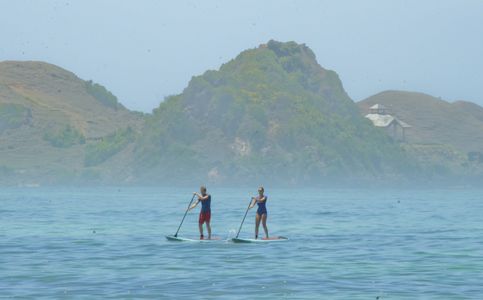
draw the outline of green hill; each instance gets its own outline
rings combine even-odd
[[[117,98],[99,84],[82,80],[72,73],[53,65],[41,62],[0,61],[0,182],[8,184],[48,184],[78,182],[109,180],[110,176],[123,174],[115,168],[119,165],[114,163],[116,154],[120,154],[128,143],[112,142],[116,136],[123,135],[132,142],[128,135],[133,135],[132,131],[137,131],[142,121],[142,117],[129,111],[117,102]],[[102,156],[91,161],[94,156]]]
[[[423,94],[391,91],[378,94],[356,104],[346,94],[337,74],[320,66],[311,50],[302,44],[271,41],[256,48],[244,51],[218,69],[193,77],[181,94],[168,97],[149,115],[132,112],[123,107],[114,95],[101,85],[78,78],[75,74],[47,63],[6,61],[0,63],[0,185],[61,184],[188,184],[211,183],[230,184],[321,185],[363,183],[451,182],[466,183],[470,181],[479,182],[483,173],[483,143],[482,138],[483,108],[475,104],[462,101],[451,103]],[[384,104],[400,119],[413,126],[407,131],[408,143],[399,144],[364,117],[368,107],[376,103]]]
[[[135,149],[137,166],[135,176],[146,180],[163,182],[196,181],[249,183],[276,182],[283,184],[323,183],[338,180],[367,180],[398,177],[414,167],[409,161],[404,151],[381,131],[375,128],[359,114],[358,108],[345,92],[337,74],[323,68],[317,63],[314,53],[305,45],[292,42],[284,43],[271,41],[266,44],[243,52],[216,71],[208,71],[200,76],[193,77],[182,93],[166,98],[147,120],[142,136]]]

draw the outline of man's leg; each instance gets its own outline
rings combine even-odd
[[[206,221],[207,230],[208,234],[208,239],[211,239],[211,227],[209,219],[208,221]]]
[[[203,223],[199,223],[199,225],[200,239],[204,238],[203,237]]]

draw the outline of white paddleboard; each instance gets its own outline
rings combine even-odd
[[[289,239],[287,238],[282,236],[278,236],[276,237],[271,237],[268,239],[263,238],[259,239],[238,238],[232,238],[232,241],[236,243],[262,243],[279,242],[286,241]]]
[[[194,239],[177,236],[176,238],[174,235],[167,235],[166,238],[169,241],[188,242],[210,242],[221,241],[221,238],[216,236],[214,236],[210,239]]]

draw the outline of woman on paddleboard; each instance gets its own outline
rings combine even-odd
[[[208,239],[211,239],[211,228],[210,224],[211,214],[211,195],[207,193],[206,187],[201,185],[200,189],[200,193],[194,192],[193,194],[198,197],[197,201],[189,208],[190,210],[194,208],[201,202],[201,208],[199,218],[199,225],[200,239],[204,239],[203,230],[203,224],[206,223],[208,234]]]
[[[261,221],[263,226],[266,238],[267,239],[269,239],[268,230],[266,223],[267,219],[267,212],[266,205],[267,197],[264,193],[264,189],[263,187],[259,187],[258,192],[260,194],[256,197],[252,197],[252,202],[250,206],[249,207],[250,209],[254,207],[256,203],[258,206],[255,223],[255,239],[258,239],[258,235],[260,222]]]

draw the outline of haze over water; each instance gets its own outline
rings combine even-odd
[[[482,190],[423,190],[411,191],[389,190],[283,190],[266,187],[269,229],[272,235],[282,235],[291,238],[288,242],[262,245],[223,243],[175,243],[166,241],[164,236],[175,232],[191,196],[192,187],[178,189],[150,188],[17,189],[13,188],[0,190],[0,297],[30,299],[130,298],[259,299],[383,299],[481,299],[483,295],[483,260]],[[244,189],[212,189],[212,226],[215,234],[224,238],[233,236],[240,223],[251,195],[257,192]],[[180,232],[182,236],[197,237],[197,209],[188,215]],[[244,238],[253,235],[254,211],[250,211],[241,234]]]

